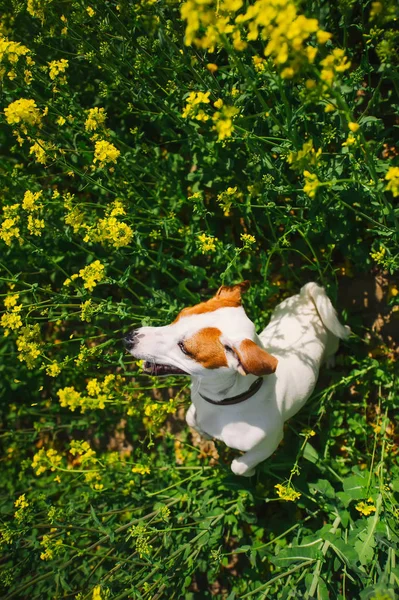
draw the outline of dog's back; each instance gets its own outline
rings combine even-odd
[[[278,358],[277,377],[289,382],[284,395],[281,408],[285,419],[289,418],[299,410],[312,392],[318,377],[320,365],[326,359],[334,354],[338,348],[338,339],[348,337],[350,330],[342,325],[338,320],[335,310],[324,289],[312,282],[303,286],[299,294],[289,297],[277,306],[268,325],[259,336],[265,349]],[[298,403],[299,396],[303,401]]]

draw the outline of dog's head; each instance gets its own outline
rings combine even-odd
[[[226,372],[236,371],[242,375],[253,374],[259,376],[272,373],[276,370],[277,359],[269,354],[261,347],[253,324],[247,316],[241,302],[241,294],[247,290],[250,285],[248,281],[231,286],[221,286],[214,297],[197,305],[183,309],[170,325],[159,327],[142,327],[131,332],[125,340],[128,351],[136,358],[145,360],[144,371],[154,375],[181,374],[185,375],[204,376],[212,370],[219,369]]]

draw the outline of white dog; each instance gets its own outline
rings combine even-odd
[[[227,446],[245,452],[230,465],[236,475],[252,476],[256,465],[270,456],[277,448],[283,436],[283,423],[299,411],[311,394],[317,381],[320,366],[327,358],[332,358],[338,348],[338,338],[347,338],[351,329],[339,323],[334,309],[323,288],[314,283],[309,283],[302,287],[299,294],[289,297],[276,307],[269,324],[258,336],[241,303],[241,293],[247,290],[250,283],[246,281],[232,286],[222,286],[214,297],[193,307],[185,308],[170,325],[159,327],[143,327],[132,331],[125,341],[129,350],[134,357],[145,360],[144,370],[153,375],[184,374],[192,377],[191,396],[192,403],[186,415],[187,424],[201,433],[223,441]]]

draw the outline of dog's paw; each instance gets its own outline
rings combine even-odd
[[[250,477],[255,474],[255,468],[249,468],[245,463],[238,461],[240,460],[234,459],[236,460],[233,460],[231,465],[231,469],[235,475]]]

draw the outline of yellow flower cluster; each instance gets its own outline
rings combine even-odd
[[[210,102],[209,98],[210,92],[202,93],[204,92],[191,92],[186,101],[186,105],[182,113],[183,118],[190,118],[195,119],[199,121],[206,121],[210,118],[204,111],[204,110],[199,108],[199,104],[209,104]]]
[[[221,110],[216,111],[213,116],[212,119],[215,124],[213,129],[217,131],[218,135],[218,139],[222,141],[227,137],[231,136],[234,128],[233,125],[233,118],[237,115],[239,111],[236,107],[232,106],[225,106],[221,100],[214,103],[216,108],[221,108]]]
[[[104,218],[100,219],[94,226],[88,227],[83,223],[84,215],[75,207],[64,220],[73,226],[75,232],[82,228],[86,229],[86,234],[84,238],[84,242],[98,242],[118,248],[128,246],[132,241],[134,234],[133,230],[130,226],[117,218],[126,214],[122,203],[117,199],[107,207]]]
[[[99,167],[103,168],[105,164],[112,162],[115,163],[120,155],[120,151],[111,143],[104,140],[100,140],[95,142],[95,149],[93,163],[99,162]]]
[[[84,287],[90,291],[92,291],[97,284],[104,279],[105,275],[105,268],[98,259],[92,263],[79,271],[79,276],[83,279],[84,283]]]
[[[15,42],[7,39],[7,38],[0,34],[0,65],[8,61],[11,65],[15,65],[18,61],[21,56],[26,56],[30,51],[27,47],[18,42]],[[7,71],[6,66],[0,66],[0,79],[3,78]],[[12,68],[7,74],[10,79],[12,79],[16,76],[15,72]],[[30,73],[26,69],[25,74]],[[29,58],[31,62],[34,62]]]
[[[302,149],[297,152],[290,152],[287,158],[287,162],[292,165],[292,169],[301,169],[305,166],[313,166],[317,164],[318,160],[322,153],[321,147],[316,151],[313,145],[313,140],[309,140],[303,144]]]
[[[42,228],[43,230],[45,226],[44,220],[36,218],[31,215],[29,215],[27,225],[29,232],[33,235],[37,236],[41,236],[42,232]]]
[[[235,201],[241,201],[242,197],[242,193],[237,190],[237,187],[229,187],[224,191],[217,195],[217,201],[219,205],[223,210],[225,216],[229,216],[230,212],[232,206]]]
[[[34,155],[37,162],[41,164],[46,164],[49,157],[49,152],[55,149],[55,145],[50,142],[46,142],[41,139],[37,139],[30,148],[29,153]]]
[[[75,280],[79,277],[83,278],[84,283],[84,287],[91,292],[97,284],[105,278],[105,268],[98,259],[92,263],[79,271],[79,274],[74,274],[64,282],[64,285],[70,285],[71,281]]]
[[[119,383],[123,379],[117,378],[112,374],[106,376],[102,382],[100,382],[96,379],[89,380],[86,387],[87,395],[83,395],[72,386],[60,389],[57,393],[61,407],[69,408],[73,412],[79,407],[83,414],[87,410],[100,409],[104,409],[106,402],[113,399],[113,393],[112,388],[116,379]]]
[[[370,257],[377,263],[383,265],[386,252],[386,250],[384,247],[380,246],[379,250],[374,252],[370,252]]]
[[[53,559],[55,555],[59,554],[62,548],[63,542],[60,538],[55,539],[53,536],[44,534],[42,540],[40,543],[44,548],[46,550],[40,554],[40,559],[45,561]],[[55,529],[51,529],[51,531],[56,531]]]
[[[388,171],[385,176],[385,180],[389,182],[388,183],[385,188],[386,190],[391,192],[395,198],[396,197],[399,196],[399,167],[390,167]]]
[[[28,369],[32,369],[34,367],[36,359],[40,356],[40,328],[37,323],[34,325],[29,325],[23,328],[16,342],[19,353],[18,357],[21,362],[26,362]]]
[[[259,0],[248,6],[246,11],[236,16],[237,12],[244,6],[243,0],[188,0],[181,6],[181,15],[186,22],[185,41],[186,45],[194,44],[198,47],[208,49],[212,52],[217,44],[223,44],[225,36],[231,36],[233,45],[236,50],[241,51],[247,47],[247,41],[243,40],[240,26],[245,26],[247,30],[247,40],[254,41],[258,39],[267,40],[267,44],[264,52],[265,56],[271,57],[276,65],[282,68],[281,74],[282,78],[292,78],[299,69],[303,63],[313,63],[317,53],[317,47],[305,44],[314,33],[318,44],[324,44],[331,38],[331,34],[320,29],[318,19],[309,19],[302,15],[298,15],[295,4],[293,0]],[[264,65],[259,60],[254,63],[256,70],[263,71]],[[198,37],[200,31],[204,31],[203,37]]]
[[[367,502],[359,502],[355,507],[357,511],[366,516],[368,516],[373,513],[377,511],[372,498],[368,498]]]
[[[104,108],[95,107],[88,110],[88,115],[85,122],[85,130],[89,132],[95,131],[99,128],[103,126],[106,120],[107,116]]]
[[[351,64],[348,60],[343,49],[335,48],[332,53],[325,58],[320,62],[321,66],[323,67],[321,73],[321,78],[327,85],[331,86],[334,81],[335,77],[337,73],[341,73],[345,71],[350,68]]]
[[[96,462],[96,453],[91,448],[88,442],[84,441],[72,440],[70,444],[70,454],[75,457],[78,456],[79,458],[79,463],[84,466],[90,465]]]
[[[22,203],[22,208],[27,211],[33,211],[37,210],[41,208],[41,205],[36,204],[37,200],[42,196],[42,191],[37,192],[33,193],[29,190],[25,192],[24,197]]]
[[[303,190],[310,198],[314,198],[316,195],[317,190],[320,184],[320,182],[316,174],[313,174],[306,170],[304,171],[305,183]]]
[[[23,133],[27,133],[26,125],[32,126],[36,125],[40,127],[42,120],[42,116],[34,100],[21,98],[9,104],[4,110],[6,118],[8,124],[13,125],[15,124],[20,126]]]
[[[66,84],[66,76],[60,78],[59,75],[65,73],[66,69],[68,68],[69,64],[68,60],[64,59],[60,60],[56,60],[48,62],[49,72],[49,76],[51,80],[57,79],[57,82],[61,84]]]
[[[48,470],[55,471],[60,464],[62,460],[62,456],[57,453],[56,450],[52,449],[46,450],[42,448],[34,455],[31,466],[36,471],[36,475],[38,476],[44,473]]]
[[[26,510],[29,506],[29,504],[27,500],[26,499],[25,494],[21,494],[15,502],[14,505],[17,509],[14,514],[14,518],[16,519],[18,523],[21,523],[24,519],[26,515]]]
[[[152,400],[148,400],[144,407],[144,415],[143,422],[149,429],[154,428],[159,428],[165,420],[168,414],[171,414],[175,412],[177,407],[177,402],[171,398],[168,402],[155,402]]]
[[[3,215],[4,219],[1,224],[0,231],[0,238],[9,246],[11,246],[13,239],[16,238],[21,244],[22,240],[20,234],[20,230],[18,225],[20,221],[20,216],[18,215],[19,205],[18,203],[11,205],[3,207]]]
[[[283,500],[290,501],[294,501],[300,498],[301,494],[292,489],[291,486],[286,486],[279,484],[278,484],[273,487],[275,487],[277,491],[277,495]]]
[[[61,368],[57,362],[52,362],[46,369],[46,374],[52,377],[56,377],[60,374],[61,370]]]
[[[53,0],[28,0],[27,3],[27,12],[32,16],[39,19],[44,20],[45,15],[44,12],[46,5],[48,4]]]
[[[204,254],[217,251],[216,250],[216,246],[217,238],[212,236],[208,236],[204,233],[197,236],[199,248],[201,250],[202,254]]]
[[[104,242],[117,248],[128,246],[132,240],[134,233],[131,227],[125,223],[117,219],[117,217],[111,215],[99,220],[97,227],[91,238],[97,241]]]
[[[17,311],[14,310],[13,312],[7,312],[3,314],[0,320],[0,324],[4,329],[5,327],[4,336],[9,336],[10,330],[14,330],[19,329],[22,325],[22,321],[20,316]]]
[[[240,239],[242,240],[244,249],[245,248],[249,248],[254,244],[256,243],[256,239],[253,235],[247,234],[240,234]]]
[[[131,468],[133,473],[138,473],[142,475],[146,474],[150,474],[150,468],[148,465],[146,466],[139,464],[138,464]]]
[[[266,64],[266,60],[263,58],[259,56],[253,56],[252,59],[255,70],[259,73],[261,73],[265,71]]]

